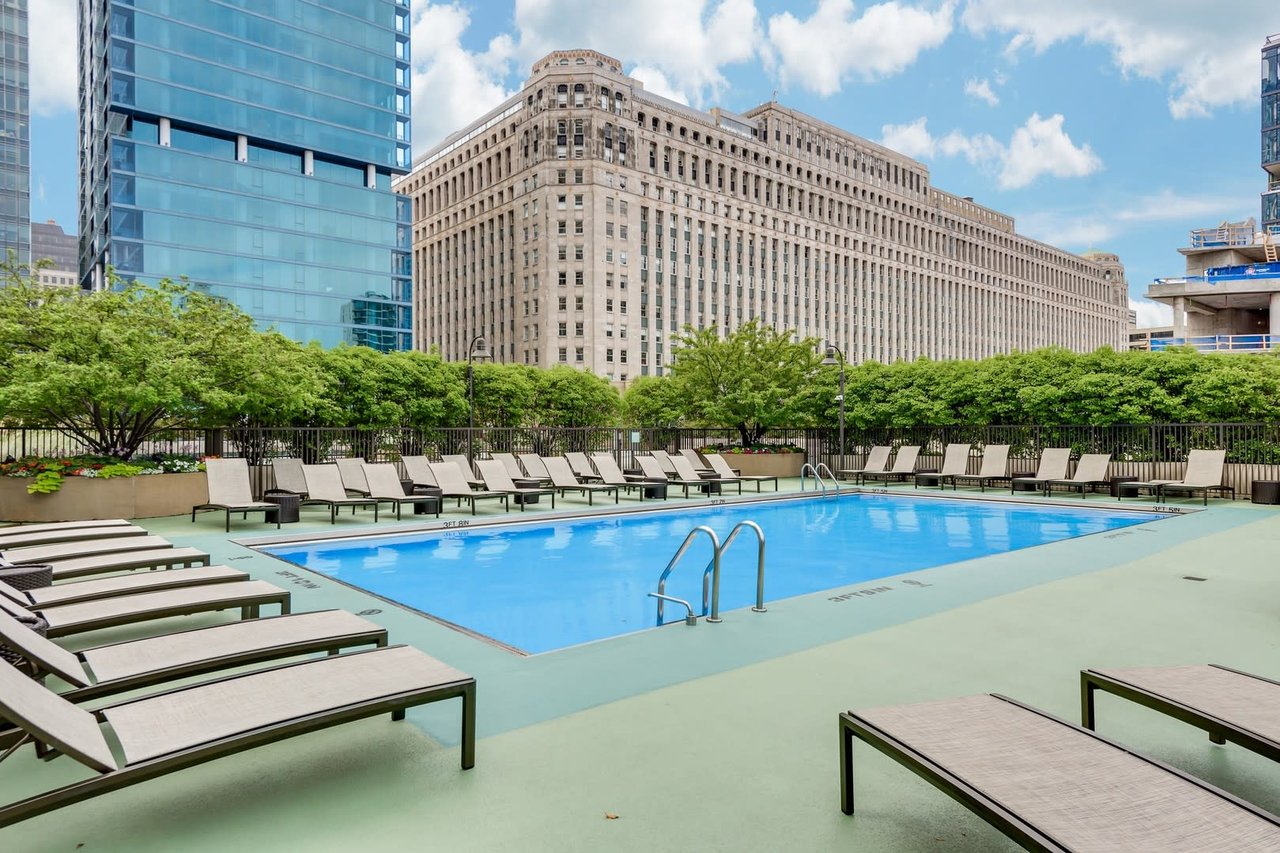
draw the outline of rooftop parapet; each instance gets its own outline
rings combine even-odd
[[[1190,232],[1190,248],[1195,249],[1253,246],[1258,240],[1258,232],[1256,220],[1252,217],[1240,222],[1224,222],[1215,227],[1195,229]]]

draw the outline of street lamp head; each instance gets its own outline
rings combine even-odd
[[[842,364],[842,360],[837,357],[837,350],[834,346],[828,345],[825,352],[825,356],[820,363],[824,366],[833,366]]]
[[[486,339],[482,336],[478,336],[473,338],[469,346],[468,353],[468,361],[475,360],[487,360],[493,357],[488,349]]]

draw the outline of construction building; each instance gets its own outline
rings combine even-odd
[[[482,337],[499,360],[545,366],[567,363],[623,383],[630,377],[661,373],[671,360],[672,338],[686,326],[730,331],[753,318],[837,345],[851,361],[978,357],[1057,344],[1079,351],[1125,344],[1127,304],[1123,267],[1114,255],[1078,256],[1017,234],[1012,217],[931,186],[927,166],[773,101],[738,115],[719,109],[703,112],[650,93],[611,57],[589,50],[556,51],[534,64],[530,79],[518,94],[418,159],[395,187],[413,199],[414,346],[463,360]]]

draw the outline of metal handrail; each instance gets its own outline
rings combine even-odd
[[[751,609],[755,612],[766,612],[764,605],[765,535],[759,525],[751,521],[742,521],[735,526],[722,545],[720,545],[704,573],[704,591],[706,587],[707,572],[712,573],[711,592],[711,607],[707,622],[718,623],[722,621],[718,616],[721,556],[736,538],[743,528],[749,528],[757,534],[758,542],[756,605]]]
[[[661,613],[662,603],[668,601],[680,604],[686,608],[687,612],[685,619],[686,624],[692,626],[696,626],[698,617],[694,612],[689,602],[686,600],[656,592],[650,592],[647,596],[659,599],[659,623],[661,626]]]
[[[704,525],[699,525],[690,531],[660,576],[657,594],[652,596],[658,599],[657,608],[657,626],[663,625],[664,607],[665,600],[673,600],[665,594],[665,583],[673,569],[686,552],[699,533],[705,533],[711,538],[713,549],[713,556],[712,561],[715,565],[717,576],[721,548],[719,539],[714,530]],[[704,571],[703,584],[703,599],[701,615],[706,616],[708,612],[709,598],[708,579]]]
[[[836,476],[826,464],[825,462],[818,462],[815,468],[815,476],[820,477],[823,471],[830,477],[837,497],[839,496],[840,492],[839,480]]]
[[[818,473],[816,467],[811,463],[805,462],[800,470],[801,490],[804,491],[807,480],[806,471],[811,472],[817,488],[820,488],[825,496],[826,492],[826,487],[825,482]]]

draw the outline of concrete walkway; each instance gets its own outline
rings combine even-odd
[[[675,626],[538,656],[523,658],[244,547],[235,541],[276,531],[256,525],[235,528],[228,539],[213,520],[156,519],[147,527],[180,543],[207,547],[222,561],[295,590],[294,610],[333,606],[365,611],[390,629],[393,641],[411,643],[478,677],[481,737],[475,770],[458,770],[456,706],[409,712],[410,725],[370,720],[244,753],[0,830],[0,848],[15,850],[259,850],[644,850],[672,846],[701,850],[1015,850],[999,833],[907,771],[870,750],[858,750],[858,818],[846,818],[838,809],[836,717],[841,710],[981,692],[1002,692],[1073,720],[1078,714],[1078,671],[1083,667],[1219,662],[1273,676],[1280,675],[1280,579],[1272,565],[1280,538],[1280,514],[1271,508],[1216,502],[1209,511],[878,581],[874,596],[857,587],[772,602],[766,615],[733,610],[721,625]],[[1099,731],[1207,779],[1269,810],[1280,812],[1280,767],[1138,707],[1105,697],[1099,701]],[[86,775],[66,757],[41,765],[27,749],[0,764],[0,797],[6,801]],[[213,616],[174,620],[176,628],[220,620]],[[330,527],[306,521],[304,533]],[[123,635],[101,632],[92,643]]]

